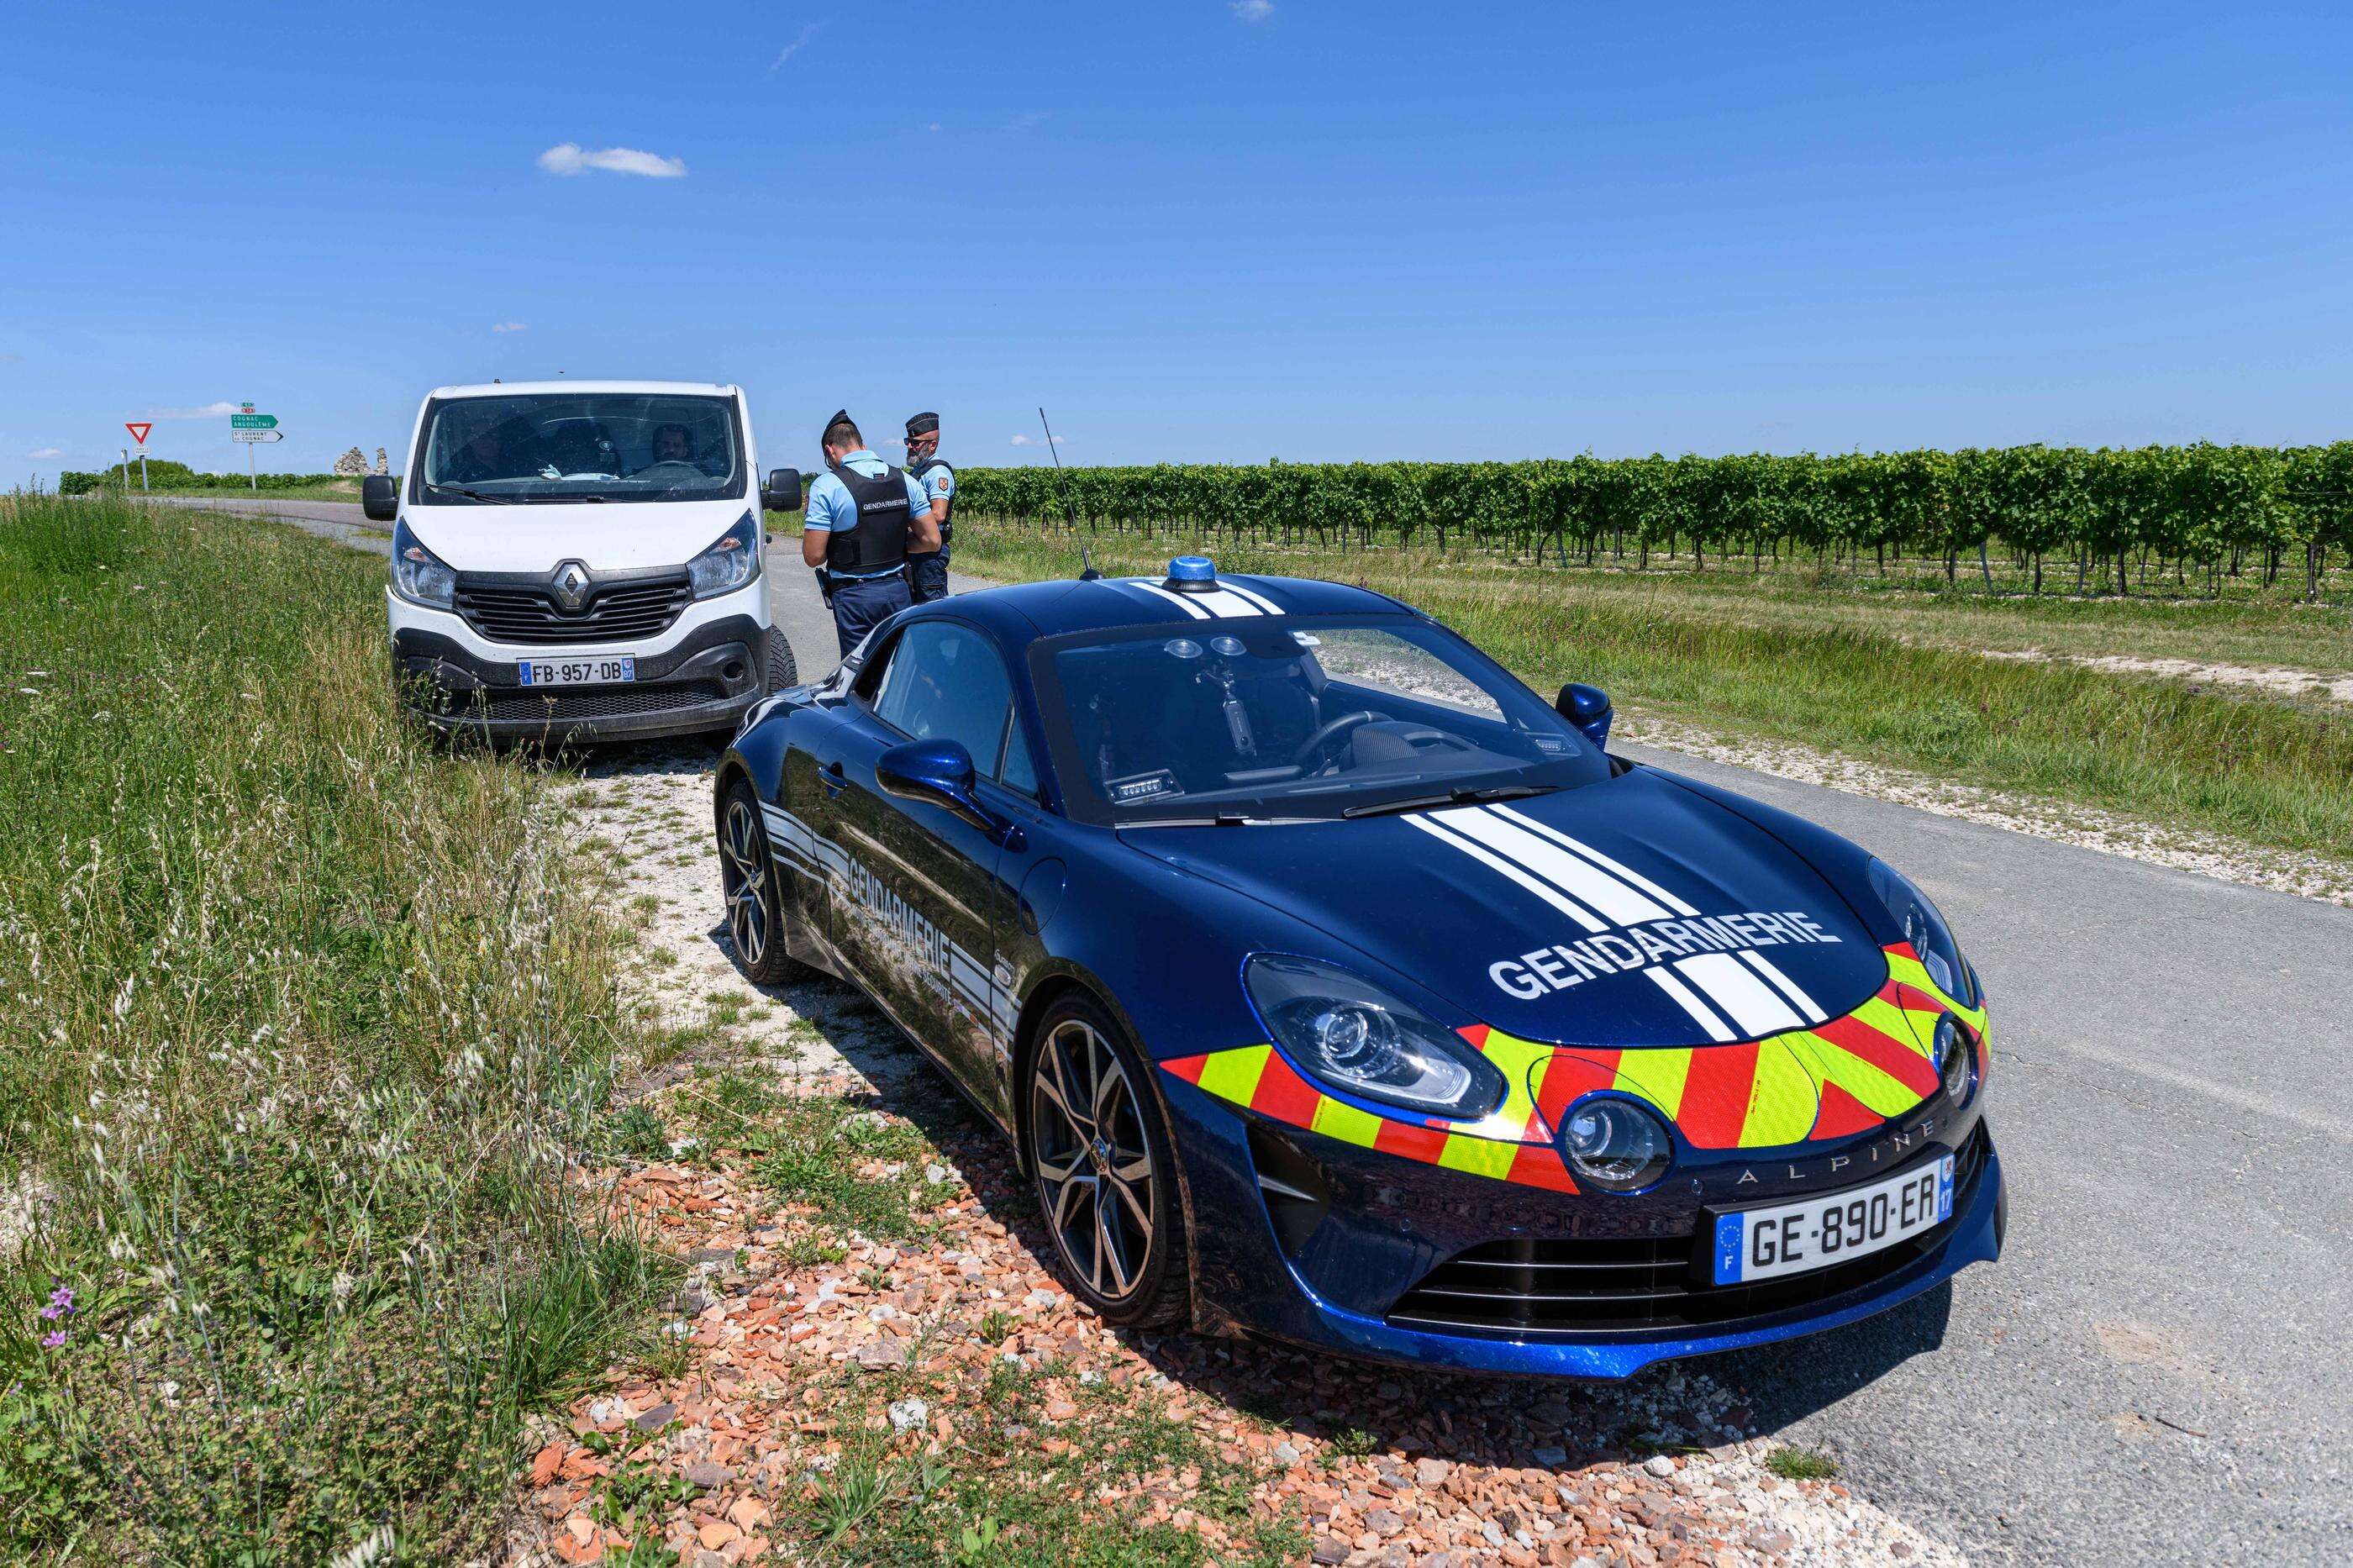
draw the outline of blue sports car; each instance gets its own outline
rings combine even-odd
[[[902,611],[826,679],[772,697],[749,716],[716,773],[716,824],[732,942],[754,979],[777,984],[819,970],[860,986],[1012,1140],[1072,1289],[1112,1322],[1233,1329],[1357,1357],[1495,1372],[1620,1378],[1658,1359],[1772,1342],[1862,1319],[1999,1254],[2005,1220],[2003,1176],[1981,1111],[1989,1025],[1978,979],[1936,907],[1898,871],[1805,820],[1604,751],[1611,710],[1601,691],[1572,685],[1549,705],[1461,637],[1394,598],[1326,582],[1231,575],[1186,556],[1164,578],[1060,581],[987,590]]]

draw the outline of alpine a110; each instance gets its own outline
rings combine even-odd
[[[1551,705],[1437,620],[1382,594],[1319,581],[1232,575],[1185,556],[1163,577],[1046,582],[976,592],[902,611],[824,680],[772,696],[750,713],[716,773],[716,824],[730,939],[751,977],[772,985],[826,973],[862,988],[1012,1142],[1071,1287],[1109,1321],[1243,1331],[1363,1358],[1493,1372],[1620,1378],[1656,1360],[1777,1341],[1861,1320],[2000,1254],[2004,1179],[1982,1112],[1989,1020],[1978,978],[1935,905],[1899,871],[1800,817],[1605,751],[1611,709],[1600,690],[1573,684]]]

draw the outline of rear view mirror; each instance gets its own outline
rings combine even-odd
[[[801,477],[798,470],[791,468],[772,469],[762,490],[761,504],[765,511],[788,511],[798,510],[803,504]]]
[[[1585,683],[1569,683],[1561,689],[1555,704],[1556,710],[1598,747],[1606,747],[1614,712],[1609,698],[1599,688]]]
[[[398,507],[398,490],[396,479],[385,475],[370,475],[363,478],[362,506],[364,517],[371,521],[392,521],[396,518]]]

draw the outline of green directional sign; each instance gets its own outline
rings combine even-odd
[[[275,429],[279,422],[276,416],[249,413],[237,413],[230,415],[230,422],[232,429]]]

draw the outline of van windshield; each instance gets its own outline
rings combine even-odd
[[[430,504],[501,504],[597,500],[642,502],[718,499],[744,494],[742,445],[733,400],[708,395],[635,393],[565,393],[438,399],[427,411],[420,454],[421,500]]]

